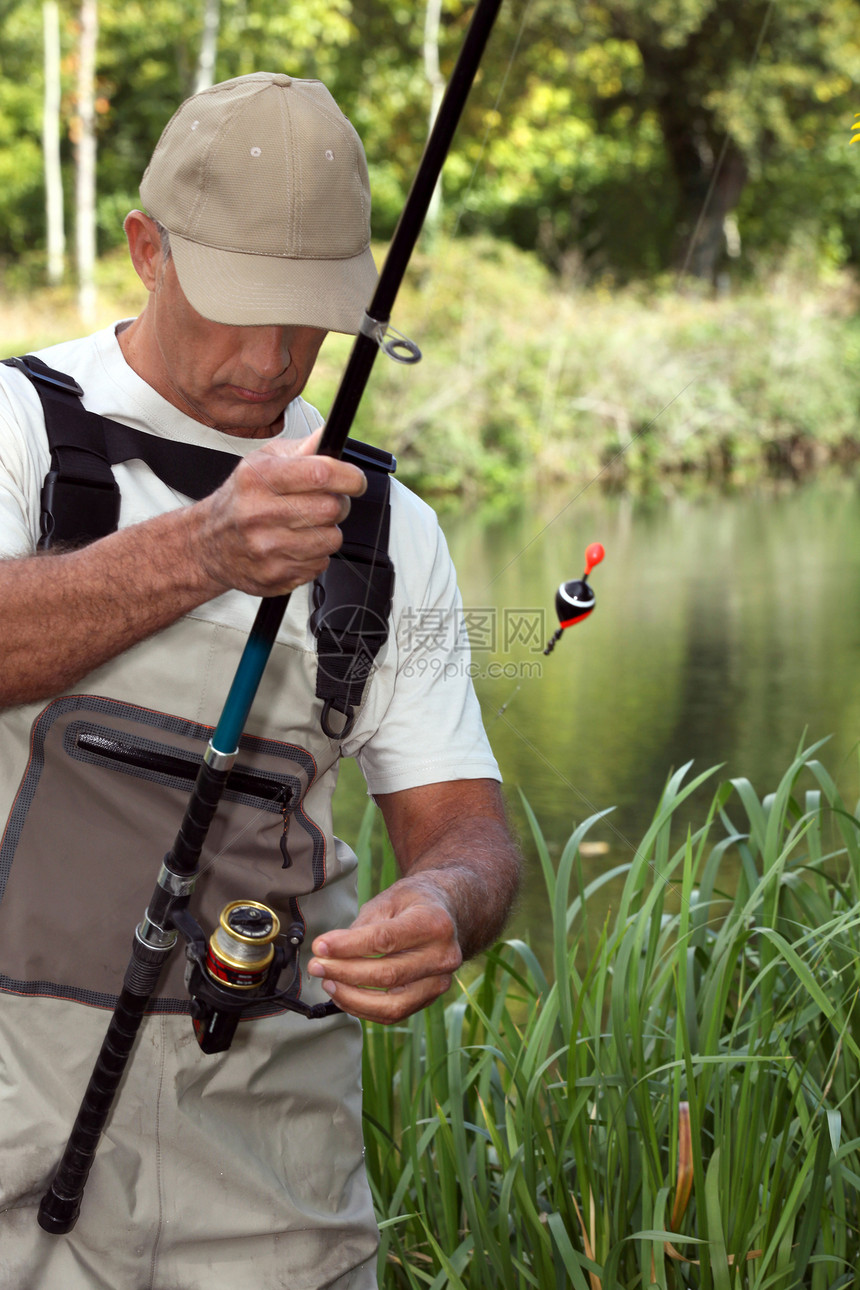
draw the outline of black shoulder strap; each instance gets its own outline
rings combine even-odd
[[[18,368],[31,380],[42,402],[52,463],[42,489],[40,549],[47,549],[61,542],[81,546],[117,530],[121,495],[110,466],[133,459],[141,459],[164,483],[196,501],[210,494],[225,481],[240,459],[234,454],[160,438],[87,411],[81,401],[84,392],[74,378],[50,368],[32,354],[1,361]],[[353,501],[348,518],[342,525],[343,546],[314,585],[311,627],[317,639],[318,659],[316,694],[324,703],[320,724],[328,737],[341,740],[349,734],[374,661],[387,637],[395,570],[388,554],[390,519],[390,475],[397,467],[392,453],[348,438],[342,457],[362,467],[369,483],[364,496]],[[331,711],[339,712],[346,720],[338,731],[331,724]]]
[[[43,487],[40,549],[46,549],[61,542],[83,545],[116,530],[121,496],[110,466],[133,459],[143,460],[164,483],[196,501],[208,495],[223,483],[239,461],[235,454],[164,439],[89,412],[81,402],[83,391],[71,377],[53,370],[32,355],[2,361],[21,370],[32,382],[42,402],[52,465]]]
[[[366,468],[367,490],[361,498],[353,499],[349,516],[341,526],[344,540],[341,549],[313,584],[313,612],[309,623],[317,641],[318,662],[316,696],[324,701],[321,723],[324,732],[332,739],[344,739],[354,724],[354,710],[360,703],[376,657],[386,640],[394,585],[394,567],[388,553],[390,520],[390,480],[387,471],[377,467]],[[330,718],[333,709],[346,719],[337,731]]]

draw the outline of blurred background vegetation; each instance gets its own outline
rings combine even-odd
[[[515,477],[535,485],[603,472],[615,484],[658,472],[740,478],[762,467],[803,473],[825,461],[853,461],[859,449],[855,272],[860,262],[860,149],[849,146],[860,103],[860,26],[855,0],[611,0],[610,4],[514,0],[504,6],[446,167],[440,203],[423,238],[395,322],[433,353],[433,367],[404,382],[398,371],[381,372],[356,432],[384,438],[400,457],[402,478],[431,492],[502,493]],[[58,340],[139,308],[140,293],[124,264],[122,219],[139,202],[138,179],[175,105],[200,85],[262,68],[324,79],[365,140],[374,196],[373,231],[381,257],[418,162],[437,89],[450,72],[473,8],[466,0],[295,0],[288,4],[262,0],[47,0],[41,5],[0,2],[0,287],[5,305],[0,343],[6,353]],[[65,255],[49,272],[46,208],[46,91],[55,80]],[[81,198],[87,146],[91,146],[95,269],[89,270],[75,241],[88,217]],[[310,395],[325,409],[346,351],[335,338]],[[45,55],[57,36],[60,58],[55,77]],[[95,282],[87,304],[79,279],[91,271]]]
[[[537,254],[556,273],[586,281],[625,282],[686,268],[700,278],[750,277],[798,243],[823,269],[857,264],[860,254],[858,159],[847,146],[854,114],[860,112],[860,27],[855,0],[627,0],[593,1],[514,0],[504,6],[445,175],[444,217],[465,232],[489,232]],[[99,249],[118,245],[124,212],[136,202],[141,171],[170,113],[197,85],[207,7],[218,28],[212,77],[218,80],[263,68],[324,79],[365,140],[373,178],[375,237],[384,240],[392,231],[423,143],[431,104],[424,7],[393,0],[223,0],[212,15],[213,0],[99,0],[95,89]],[[3,0],[0,51],[0,254],[37,260],[44,247],[43,110],[43,6]],[[75,147],[80,128],[77,82],[81,23],[87,3],[59,4],[65,192],[70,205]],[[443,0],[435,45],[442,79],[451,69],[473,6],[465,0]]]

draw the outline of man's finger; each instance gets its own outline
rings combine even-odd
[[[312,948],[315,955],[322,959],[349,959],[389,955],[429,944],[442,938],[450,939],[453,929],[449,918],[442,910],[415,905],[394,917],[354,924],[351,928],[330,931],[315,939]]]
[[[338,959],[313,958],[308,965],[308,975],[364,989],[391,990],[449,970],[456,966],[454,955],[441,954],[436,950],[424,949],[381,956]]]
[[[324,987],[341,1010],[364,1020],[390,1025],[398,1022],[427,1006],[450,988],[453,979],[449,976],[432,976],[402,987],[396,987],[388,991],[361,989],[338,982],[324,982]]]
[[[324,428],[319,428],[310,435],[299,440],[278,438],[269,441],[244,459],[246,463],[254,464],[257,460],[266,471],[279,475],[284,473],[284,463],[291,463],[290,474],[285,474],[285,482],[288,486],[287,491],[303,491],[308,487],[315,490],[360,496],[366,491],[367,481],[364,472],[353,463],[317,453]],[[312,466],[307,459],[314,459]],[[294,473],[300,461],[298,473]]]

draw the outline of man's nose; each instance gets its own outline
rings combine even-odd
[[[291,364],[291,341],[290,328],[272,325],[248,328],[243,349],[243,357],[256,374],[269,380],[275,379],[284,373]]]

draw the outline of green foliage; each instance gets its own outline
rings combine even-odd
[[[696,472],[742,484],[768,471],[801,475],[829,462],[854,461],[860,451],[856,413],[860,397],[860,329],[849,316],[854,292],[842,274],[828,288],[808,280],[810,252],[804,241],[759,287],[717,300],[653,290],[564,289],[537,258],[498,240],[441,238],[420,245],[398,300],[394,324],[419,344],[425,361],[409,368],[380,357],[358,413],[354,433],[396,452],[399,478],[426,494],[510,495],[556,483],[645,484]],[[0,345],[5,353],[26,352],[82,332],[69,293],[33,292],[24,260],[6,276]],[[99,261],[99,326],[137,313],[145,296],[123,252]],[[324,413],[329,409],[349,351],[350,338],[333,336],[327,341],[306,394]]]
[[[22,254],[32,247],[35,229],[42,229],[42,208],[41,84],[32,74],[41,57],[41,13],[36,6],[16,6],[2,14],[2,38],[0,42],[0,226],[0,250]]]
[[[587,35],[571,10],[538,34],[519,56],[515,106],[487,113],[483,130],[449,164],[448,181],[453,200],[465,204],[459,221],[464,230],[488,228],[524,247],[537,247],[547,263],[568,273],[586,268],[589,276],[608,268],[621,280],[638,273],[656,272],[666,263],[672,238],[674,214],[673,181],[668,168],[659,125],[653,113],[642,109],[646,90],[641,57],[632,41],[615,39],[595,27]],[[481,155],[482,139],[489,127],[486,155]]]
[[[783,246],[798,218],[809,219],[816,209],[809,192],[837,191],[843,199],[850,193],[845,171],[857,177],[857,160],[844,144],[860,62],[860,47],[854,5],[838,0],[823,6],[815,0],[795,0],[774,6],[769,0],[685,0],[685,4],[643,5],[637,0],[608,0],[609,30],[634,44],[642,61],[642,91],[633,99],[623,95],[639,115],[652,110],[660,123],[666,153],[677,181],[676,229],[681,250],[699,220],[716,222],[712,235],[722,243],[722,221],[741,196],[740,227],[745,238],[747,213],[769,208],[768,229]],[[800,207],[784,200],[779,180],[795,164],[816,178]],[[723,246],[715,245],[710,252],[717,261]]]
[[[546,883],[552,974],[524,942],[507,942],[490,953],[478,977],[460,976],[460,994],[392,1029],[367,1024],[364,1073],[367,1162],[381,1226],[380,1283],[384,1288],[622,1290],[638,1286],[825,1290],[855,1284],[860,1264],[860,1031],[856,1007],[860,985],[860,821],[846,809],[814,747],[800,752],[773,793],[761,799],[744,778],[720,784],[699,828],[673,840],[673,816],[712,773],[687,781],[687,767],[670,777],[651,826],[631,862],[583,887],[578,849],[599,816],[578,827],[554,868],[534,816],[530,820]],[[614,918],[593,922],[591,907],[603,885],[621,875],[624,883]],[[736,858],[740,873],[733,891],[724,885]],[[383,862],[382,883],[395,876],[390,853]],[[368,816],[361,848],[366,852],[372,819]]]
[[[555,270],[626,280],[666,270],[703,206],[716,159],[726,145],[748,174],[737,215],[746,266],[785,248],[799,226],[824,264],[858,263],[858,150],[847,146],[860,73],[860,43],[853,0],[796,0],[771,6],[766,0],[693,0],[656,4],[642,0],[593,0],[585,5],[532,0],[528,6],[504,5],[442,180],[447,229],[498,234],[540,254]],[[430,93],[422,68],[423,10],[396,0],[298,0],[286,8],[269,0],[223,0],[216,69],[218,79],[266,68],[326,80],[365,140],[374,188],[374,236],[390,236],[426,139]],[[201,0],[99,0],[99,242],[104,250],[121,240],[120,222],[159,134],[178,102],[192,91],[202,28]],[[10,0],[0,8],[0,177],[0,256],[20,255],[43,245],[44,225],[41,164],[42,38],[40,8]],[[68,221],[72,225],[73,155],[77,37],[75,6],[62,3],[64,166]],[[440,66],[449,74],[473,8],[466,0],[444,0],[440,41]],[[717,257],[723,253],[721,208],[714,212]]]
[[[419,254],[399,301],[395,323],[425,350],[425,362],[414,369],[380,361],[360,412],[355,433],[388,444],[398,456],[400,478],[426,492],[500,493],[557,480],[627,482],[698,471],[742,481],[766,469],[799,471],[857,453],[856,409],[860,395],[857,328],[841,316],[847,305],[840,292],[808,288],[800,271],[769,277],[766,292],[749,290],[724,298],[679,297],[672,292],[561,288],[535,259],[501,242],[474,240],[430,246],[430,254]],[[327,355],[309,393],[321,408],[328,407],[346,348],[338,345]]]

